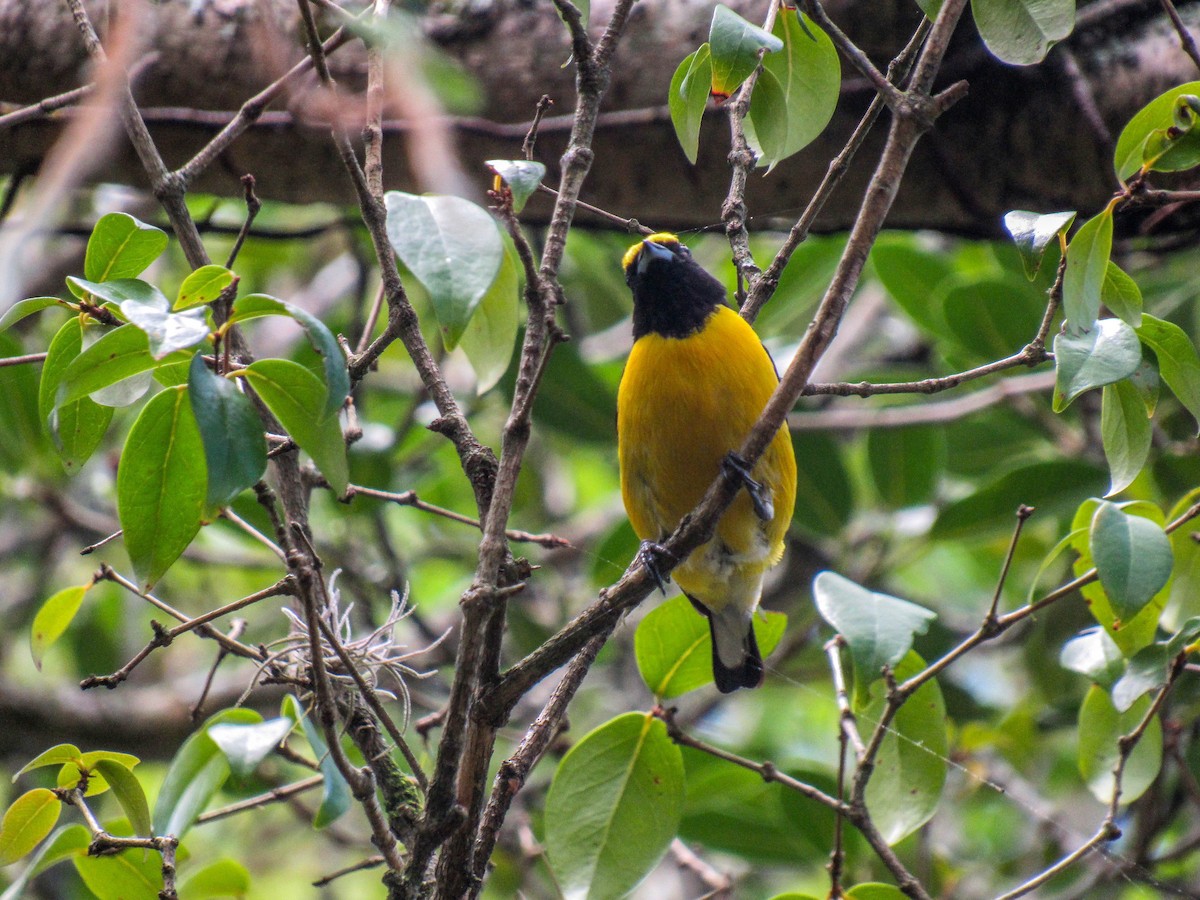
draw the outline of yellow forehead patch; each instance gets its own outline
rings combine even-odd
[[[634,263],[645,241],[649,241],[660,244],[672,244],[679,245],[679,238],[674,233],[660,232],[648,236],[629,247],[623,257],[622,264],[623,270],[627,271]]]

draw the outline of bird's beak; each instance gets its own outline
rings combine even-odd
[[[644,240],[642,243],[643,249],[639,256],[637,264],[637,274],[643,275],[654,259],[665,263],[674,259],[674,254],[666,247],[654,241]]]

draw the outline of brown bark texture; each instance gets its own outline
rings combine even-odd
[[[999,234],[1003,212],[1012,209],[1095,211],[1116,189],[1110,154],[1119,129],[1140,106],[1168,87],[1199,77],[1157,0],[1100,0],[1080,7],[1077,30],[1037,67],[1013,67],[996,61],[969,27],[954,41],[940,81],[967,80],[971,91],[938,124],[916,153],[888,225],[984,236]],[[713,0],[642,0],[634,8],[596,135],[595,160],[583,200],[655,228],[691,229],[717,225],[728,184],[728,125],[716,110],[705,120],[697,166],[689,165],[677,144],[665,105],[674,66],[707,37]],[[135,94],[168,165],[179,166],[197,151],[247,98],[277,78],[303,55],[294,0],[118,0],[136,8]],[[547,93],[565,113],[574,102],[569,38],[552,5],[521,0],[478,0],[432,10],[420,22],[425,34],[472,74],[483,97],[475,114],[450,118],[461,164],[481,192],[489,180],[483,160],[520,157],[522,140],[539,97]],[[352,197],[323,117],[334,107],[352,126],[361,111],[354,100],[365,70],[361,43],[353,41],[334,54],[343,95],[337,106],[322,101],[311,78],[294,88],[205,172],[192,189],[238,196],[240,174],[254,173],[261,196],[295,202],[346,201]],[[0,0],[0,101],[10,110],[88,83],[89,68],[79,36],[64,7],[56,3]],[[766,175],[753,175],[747,194],[751,228],[790,222],[805,203],[871,98],[870,86],[846,64],[839,110],[822,138]],[[921,15],[913,0],[829,0],[830,16],[882,67],[901,47]],[[412,176],[413,144],[424,139],[425,124],[402,115],[420,109],[402,83],[391,86],[385,149],[386,187],[422,191]],[[0,171],[35,171],[73,113],[68,109],[0,131]],[[839,230],[850,225],[885,130],[880,127],[817,222],[817,230]],[[112,158],[94,163],[90,178],[145,186],[145,176],[131,149],[118,143]],[[552,112],[540,129],[535,154],[555,177],[570,123]],[[761,19],[765,4],[733,0],[728,4],[751,20]],[[1178,2],[1185,24],[1200,25],[1200,3]],[[117,2],[92,4],[98,22],[112,21]],[[533,220],[548,215],[550,203],[536,197],[525,215]],[[590,19],[605,22],[612,0],[594,0]],[[395,70],[400,79],[418,70],[401,51]]]

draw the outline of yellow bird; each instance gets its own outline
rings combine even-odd
[[[640,557],[662,588],[654,557],[664,552],[659,545],[697,504],[722,469],[732,469],[746,485],[719,521],[713,538],[672,571],[676,581],[697,610],[708,618],[712,637],[714,681],[722,693],[762,684],[763,664],[751,625],[760,598],[765,570],[779,562],[795,503],[796,463],[787,429],[781,428],[751,471],[736,454],[779,381],[773,361],[749,324],[725,304],[725,287],[696,263],[675,235],[659,232],[630,247],[622,262],[633,297],[633,345],[618,392],[618,443],[623,501],[633,527],[643,544]]]

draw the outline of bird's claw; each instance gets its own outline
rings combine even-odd
[[[636,559],[646,570],[659,590],[665,595],[667,594],[666,581],[659,567],[657,558],[665,558],[673,561],[675,557],[666,547],[653,541],[646,540],[641,543]]]
[[[766,521],[772,520],[774,516],[774,511],[770,489],[752,477],[750,468],[745,461],[735,451],[729,451],[723,460],[722,465],[726,472],[741,481],[751,500],[755,512],[759,519]]]

